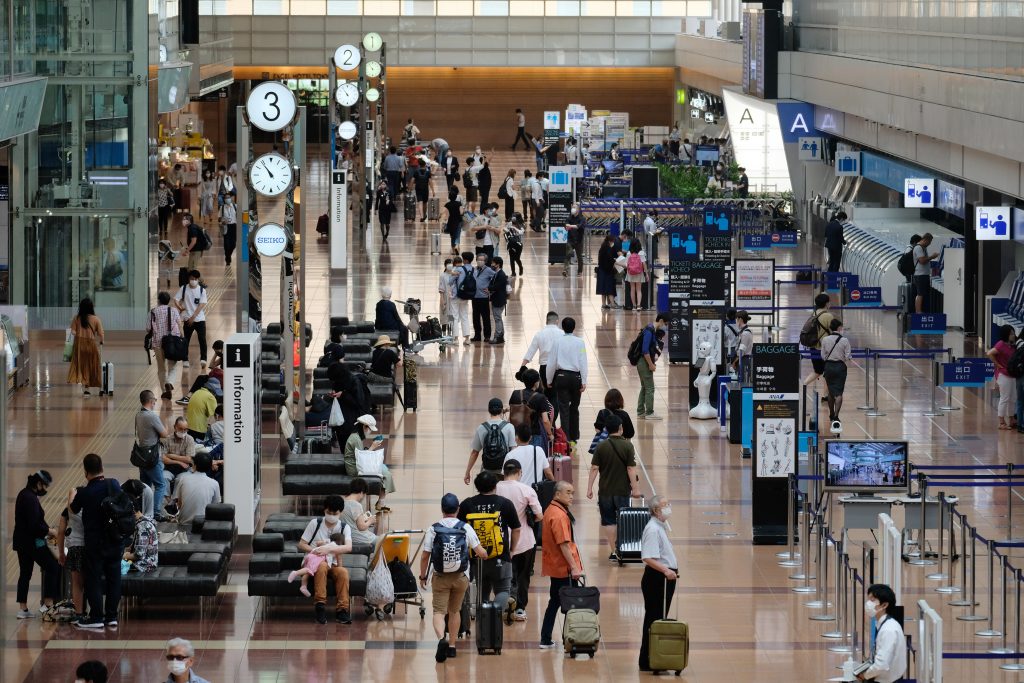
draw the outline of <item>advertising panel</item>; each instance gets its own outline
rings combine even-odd
[[[792,190],[779,116],[775,104],[745,95],[735,90],[723,87],[723,98],[732,134],[732,142],[737,163],[745,167],[752,189],[765,187],[777,192],[784,192]]]

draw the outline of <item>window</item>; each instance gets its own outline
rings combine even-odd
[[[682,0],[656,0],[651,3],[651,15],[662,17],[683,17],[687,16],[687,11],[686,2]]]
[[[401,14],[404,16],[433,16],[435,12],[434,0],[402,0],[401,7]]]
[[[584,0],[581,3],[581,16],[615,16],[615,0]]]
[[[371,0],[365,4],[363,16],[396,16],[400,14],[400,5],[399,0]]]
[[[650,1],[644,0],[617,0],[617,8],[616,12],[618,16],[650,16]]]
[[[577,0],[547,0],[545,12],[547,16],[579,16],[581,3]]]
[[[290,15],[294,16],[309,15],[323,16],[326,12],[326,0],[290,0]]]
[[[437,6],[436,11],[438,16],[472,16],[474,8],[472,0],[437,0]]]
[[[509,0],[509,16],[544,16],[544,0]]]
[[[475,5],[475,14],[478,16],[508,16],[509,13],[508,0],[476,0]]]
[[[331,16],[352,16],[359,15],[362,10],[362,4],[361,0],[327,0],[327,14]]]

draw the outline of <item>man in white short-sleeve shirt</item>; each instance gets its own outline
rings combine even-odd
[[[514,459],[520,463],[522,475],[519,481],[529,487],[543,478],[554,480],[554,476],[550,467],[550,463],[543,448],[529,444],[532,438],[530,424],[521,424],[516,429],[516,447],[509,451],[504,460],[505,464]]]
[[[336,594],[336,622],[343,624],[351,624],[348,571],[341,563],[341,555],[352,551],[352,541],[351,528],[339,521],[346,502],[340,495],[331,495],[326,497],[324,504],[324,517],[312,519],[303,533],[298,544],[298,549],[305,553],[313,553],[324,556],[325,560],[314,572],[314,597],[316,621],[321,624],[326,624],[327,579],[331,578],[334,582]],[[337,533],[342,533],[340,544],[330,538]]]
[[[174,302],[181,314],[187,349],[190,344],[193,333],[197,333],[200,350],[200,358],[204,366],[207,358],[206,321],[206,310],[208,303],[208,298],[205,286],[200,284],[201,273],[197,270],[192,270],[189,275],[189,283],[178,288],[175,294]],[[182,365],[186,368],[190,367],[187,358]]]

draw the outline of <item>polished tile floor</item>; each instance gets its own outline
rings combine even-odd
[[[229,579],[211,612],[201,615],[197,605],[152,601],[131,609],[119,632],[83,633],[65,625],[16,620],[13,590],[18,566],[8,553],[2,681],[70,681],[76,663],[94,657],[110,665],[115,682],[157,681],[166,677],[161,648],[167,637],[186,636],[198,645],[196,672],[213,681],[299,682],[357,680],[522,680],[524,673],[539,680],[635,680],[642,614],[639,566],[610,566],[600,539],[596,507],[583,499],[576,503],[577,536],[590,580],[602,589],[603,646],[595,660],[570,661],[557,652],[536,650],[548,581],[535,576],[527,621],[507,628],[502,657],[478,656],[467,649],[445,666],[434,665],[432,629],[413,612],[380,622],[364,619],[357,603],[355,624],[317,626],[308,603],[298,599],[265,613],[259,600],[246,596],[247,552],[235,552]],[[722,436],[716,424],[686,419],[688,369],[664,366],[657,370],[656,410],[670,418],[662,422],[639,422],[635,442],[654,489],[673,500],[672,538],[680,558],[679,616],[691,627],[690,665],[682,681],[819,681],[835,676],[843,655],[828,652],[822,635],[836,624],[811,620],[805,597],[792,592],[791,569],[778,566],[777,547],[751,546],[750,465]],[[394,527],[422,527],[439,516],[438,501],[443,492],[472,493],[461,481],[473,428],[484,418],[487,400],[518,387],[512,375],[548,309],[575,316],[590,353],[591,381],[583,398],[582,423],[589,424],[608,388],[619,387],[632,407],[640,381],[625,359],[626,348],[646,315],[601,310],[591,267],[580,278],[562,278],[560,268],[547,266],[545,237],[529,233],[524,254],[527,275],[516,279],[506,318],[507,345],[424,350],[420,364],[419,411],[388,414],[383,423],[398,491],[392,498]],[[29,472],[45,466],[57,479],[45,504],[48,520],[55,524],[64,493],[81,479],[79,460],[87,451],[103,454],[111,474],[123,479],[135,472],[127,463],[138,390],[156,387],[155,372],[139,351],[140,335],[111,340],[105,353],[117,363],[117,391],[113,399],[84,398],[66,383],[59,342],[41,340],[33,347],[34,381],[11,400],[8,417],[10,464],[4,484],[9,507]],[[914,462],[993,464],[1022,461],[1024,437],[995,430],[993,390],[954,390],[952,413],[931,419],[922,415],[929,403],[929,367],[920,361],[892,362],[881,367],[879,401],[886,417],[868,418],[854,408],[864,396],[863,365],[850,370],[845,436],[909,439]],[[420,297],[426,314],[437,314],[436,283],[443,257],[429,254],[429,237],[438,225],[404,224],[399,214],[386,245],[375,230],[353,235],[350,281],[342,288],[351,318],[371,318],[379,286],[391,285],[397,298]],[[312,227],[326,200],[326,164],[318,158],[304,176],[308,229],[305,305],[315,333],[311,349],[319,349],[327,335],[330,288],[326,243],[316,240]],[[935,569],[903,566],[906,605],[926,598],[944,616],[947,650],[982,651],[993,644],[973,635],[978,626],[953,619],[963,611],[948,607],[925,575]],[[225,338],[234,328],[234,274],[225,271],[217,242],[200,266],[211,296],[210,339]],[[938,342],[898,336],[893,313],[845,311],[847,331],[858,347],[893,348]],[[960,488],[961,507],[984,535],[1007,536],[1009,489]],[[990,661],[948,660],[947,680],[1019,681]],[[280,492],[274,436],[265,443],[263,514],[292,508]],[[497,151],[491,159],[496,183],[507,167],[531,168],[532,156]],[[277,270],[265,261],[266,320],[276,320]],[[778,338],[795,340],[806,313],[783,313]],[[809,286],[785,286],[783,303],[805,305],[812,295]],[[978,355],[972,341],[951,333],[943,341],[958,355]],[[780,261],[805,263],[820,251],[806,245]],[[979,594],[987,598],[986,557],[979,556]],[[875,545],[871,532],[851,532],[852,543]],[[1024,523],[1019,496],[1013,491],[1016,529]],[[167,419],[182,412],[180,407],[165,401],[160,410]],[[577,487],[583,489],[588,468],[582,462],[575,471]],[[183,372],[182,385],[191,383],[195,369]]]

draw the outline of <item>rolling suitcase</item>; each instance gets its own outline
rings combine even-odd
[[[503,639],[503,610],[497,603],[491,602],[478,604],[476,620],[476,642],[478,654],[482,655],[491,652],[497,655],[501,654]]]
[[[102,384],[99,394],[102,395],[112,396],[115,384],[114,369],[113,363],[108,361],[101,364]]]
[[[414,193],[406,193],[403,206],[404,208],[404,220],[415,220],[416,216],[416,199]]]
[[[654,674],[664,671],[674,671],[678,677],[688,664],[689,636],[687,624],[674,619],[669,619],[666,613],[665,618],[652,623],[649,630],[649,667]],[[663,605],[663,613],[667,612],[667,605]],[[667,603],[667,589],[665,595],[665,603]],[[667,587],[667,578],[665,582]]]
[[[650,519],[650,511],[644,505],[641,497],[641,508],[620,508],[616,514],[616,552],[620,566],[626,562],[641,562],[641,542],[644,529]]]
[[[429,199],[428,204],[428,220],[433,221],[439,220],[440,210],[440,203],[437,197]]]
[[[573,466],[572,459],[567,456],[556,456],[550,457],[551,468],[556,481],[563,481],[573,483]]]
[[[573,659],[580,654],[585,654],[591,657],[595,655],[601,637],[599,621],[597,613],[589,609],[571,609],[565,614],[563,626],[563,644],[565,652]]]
[[[441,254],[441,238],[440,233],[431,233],[431,249],[430,254]]]

